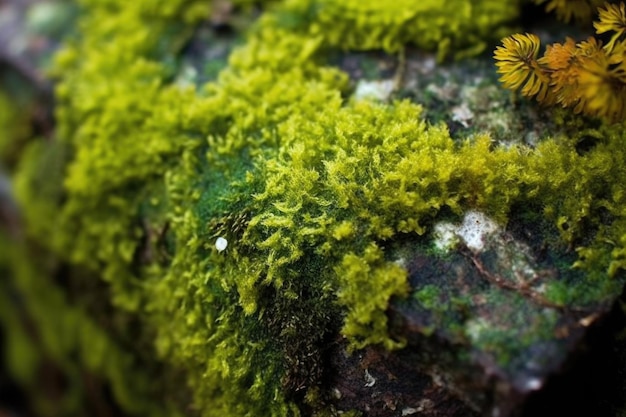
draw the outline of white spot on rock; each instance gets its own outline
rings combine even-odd
[[[479,251],[483,249],[486,238],[495,233],[498,229],[497,224],[492,220],[482,213],[474,211],[468,211],[465,216],[463,223],[457,231],[458,235],[471,250]]]
[[[357,85],[354,97],[356,100],[371,99],[382,101],[387,101],[394,90],[394,81],[392,80],[371,81],[365,80],[360,80]]]
[[[436,247],[441,250],[447,250],[451,248],[458,242],[459,238],[457,232],[458,227],[450,223],[442,222],[435,225],[434,229],[435,243]]]
[[[476,251],[481,251],[485,244],[485,240],[499,230],[498,224],[482,213],[475,211],[468,211],[465,215],[463,221],[460,225],[456,225],[446,222],[437,223],[434,228],[435,246],[441,250],[448,250],[452,248],[461,240],[469,249]]]
[[[469,108],[465,102],[460,105],[456,106],[452,109],[452,120],[457,122],[461,124],[465,128],[469,127],[471,121],[474,117],[473,112]]]

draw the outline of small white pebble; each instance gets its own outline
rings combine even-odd
[[[220,252],[224,251],[227,248],[228,242],[225,238],[221,237],[219,237],[216,239],[215,246],[219,253]]]

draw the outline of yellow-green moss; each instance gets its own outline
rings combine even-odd
[[[390,52],[398,51],[408,44],[416,45],[423,49],[438,50],[441,57],[453,54],[459,57],[477,53],[485,48],[490,39],[507,32],[506,26],[518,17],[520,1],[499,2],[488,0],[471,1],[461,0],[448,1],[445,5],[436,0],[403,0],[390,3],[371,1],[348,0],[340,2],[332,0],[289,0],[277,14],[276,25],[291,28],[310,37],[323,39],[327,46],[349,50],[364,50],[383,49]]]
[[[383,344],[388,350],[402,346],[402,341],[394,342],[387,334],[387,319],[385,312],[392,296],[406,296],[408,292],[407,271],[399,265],[384,261],[381,249],[372,244],[367,247],[362,255],[351,253],[346,254],[341,263],[336,269],[341,289],[338,295],[339,302],[346,306],[348,312],[345,324],[342,331],[345,336],[358,341],[353,344],[357,347],[362,347],[372,344]]]
[[[44,253],[33,263],[33,253],[25,250],[25,246],[7,240],[1,235],[0,247],[6,258],[0,259],[4,278],[0,284],[1,291],[0,318],[6,325],[7,349],[3,359],[19,382],[25,386],[38,387],[41,391],[33,393],[33,409],[42,415],[55,415],[78,416],[84,412],[82,400],[88,375],[92,374],[108,382],[116,400],[130,415],[176,416],[180,413],[166,396],[161,404],[154,403],[154,395],[163,395],[163,384],[151,381],[150,370],[140,366],[135,355],[122,346],[97,323],[86,314],[83,308],[69,302],[67,294],[52,282],[48,272],[55,261]],[[65,390],[52,395],[60,387],[50,386],[47,393],[42,382],[42,373],[56,368],[65,381]],[[37,323],[37,327],[23,325],[28,322]]]
[[[399,50],[406,42],[444,52],[479,48],[519,12],[514,1],[405,1],[385,8],[377,1],[288,0],[265,13],[251,31],[246,44],[234,52],[218,80],[197,90],[176,84],[176,58],[196,23],[209,15],[206,1],[83,1],[82,33],[57,57],[58,145],[35,145],[25,153],[16,177],[17,193],[23,205],[28,233],[65,261],[97,271],[109,285],[114,307],[136,317],[153,335],[157,358],[185,372],[199,414],[209,416],[283,416],[300,414],[294,391],[306,387],[312,394],[321,388],[322,376],[297,367],[315,367],[326,337],[340,331],[354,348],[374,343],[397,349],[403,344],[388,337],[385,311],[391,299],[408,294],[405,268],[385,249],[390,242],[427,236],[441,211],[460,215],[466,209],[480,209],[505,224],[511,206],[543,206],[544,216],[559,226],[564,240],[583,247],[578,265],[600,275],[615,274],[624,267],[624,139],[620,128],[601,129],[596,146],[581,156],[570,138],[547,139],[535,149],[494,147],[487,132],[455,144],[444,125],[430,126],[421,119],[421,107],[407,101],[384,104],[350,99],[347,75],[325,63],[328,52],[336,48]],[[126,384],[124,363],[114,362],[105,370],[99,354],[86,352],[83,361],[117,386]],[[62,150],[68,164],[60,168],[46,166],[46,146]],[[63,177],[42,194],[37,191],[50,170]],[[116,399],[132,413],[127,391],[119,389]],[[213,245],[218,236],[228,239],[228,247],[220,253]],[[27,292],[38,284],[15,275]],[[88,328],[99,341],[98,329]]]

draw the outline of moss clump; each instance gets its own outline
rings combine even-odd
[[[426,48],[481,47],[492,31],[517,14],[516,3],[457,1],[459,8],[430,1],[403,2],[377,15],[378,2],[285,1],[263,15],[251,30],[246,44],[234,52],[216,81],[196,90],[176,83],[177,57],[196,23],[209,14],[206,1],[84,1],[81,34],[58,56],[58,145],[67,157],[67,165],[56,171],[64,177],[49,194],[38,195],[38,165],[47,150],[39,144],[26,153],[15,178],[29,233],[64,261],[98,272],[109,285],[113,307],[136,319],[155,344],[139,354],[185,372],[196,413],[208,416],[298,415],[303,400],[320,409],[324,400],[310,400],[323,391],[323,344],[340,333],[356,348],[375,343],[394,349],[402,345],[388,336],[385,310],[392,298],[408,294],[405,266],[392,260],[386,245],[427,236],[441,211],[458,215],[469,209],[481,209],[505,224],[511,207],[542,206],[546,219],[559,225],[563,240],[584,247],[578,266],[602,274],[622,270],[624,183],[624,133],[615,128],[599,131],[599,144],[582,156],[567,138],[546,140],[535,149],[494,147],[486,133],[456,143],[443,125],[430,126],[421,119],[421,107],[407,101],[384,104],[350,99],[346,74],[324,63],[332,48],[382,48],[392,51],[409,41]],[[113,362],[114,370],[95,369],[117,387],[116,398],[131,413],[139,413],[123,399],[133,397],[117,379],[126,369]],[[111,325],[109,344],[130,331],[122,325]],[[100,365],[97,351],[85,353],[81,361]],[[226,237],[229,246],[222,252],[213,247],[216,237]],[[14,274],[27,290],[35,283]],[[74,337],[68,344],[82,346]]]
[[[393,296],[404,296],[408,293],[407,273],[405,269],[391,262],[384,262],[382,250],[373,244],[366,248],[362,257],[352,253],[346,254],[336,270],[342,289],[338,294],[339,302],[347,307],[348,313],[345,324],[342,330],[343,334],[349,338],[362,339],[359,343],[354,343],[357,347],[372,344],[381,343],[390,349],[399,347],[402,343],[395,343],[387,336],[387,319],[385,313],[388,301]]]
[[[278,12],[277,24],[288,28],[292,28],[309,36],[324,39],[328,46],[350,50],[364,50],[383,49],[390,52],[398,51],[408,44],[416,45],[422,49],[439,50],[440,58],[453,54],[458,57],[474,54],[484,49],[488,41],[500,33],[507,33],[506,25],[518,18],[520,1],[499,2],[491,1],[474,1],[456,0],[446,3],[445,8],[439,1],[427,0],[404,0],[389,4],[372,1],[365,1],[352,0],[340,2],[329,0],[294,0],[285,2],[286,6]]]

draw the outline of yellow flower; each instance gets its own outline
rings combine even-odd
[[[502,40],[503,46],[498,46],[494,54],[498,71],[503,76],[499,79],[507,88],[515,90],[521,88],[521,93],[525,96],[530,97],[537,96],[537,100],[541,102],[545,101],[550,81],[549,77],[540,66],[537,61],[537,57],[540,46],[540,40],[536,35],[527,33],[528,34],[515,34]]]
[[[626,65],[622,64],[617,66],[611,64],[608,57],[604,53],[596,55],[595,59],[587,61],[579,76],[579,80],[581,99],[583,106],[582,110],[587,114],[600,116],[614,122],[622,121],[626,119]]]
[[[603,47],[602,42],[593,37],[578,43],[568,37],[563,44],[556,43],[547,47],[543,57],[537,58],[540,47],[539,37],[532,34],[516,34],[502,40],[503,46],[497,47],[494,56],[504,86],[513,90],[521,89],[522,95],[536,98],[540,103],[548,105],[557,103],[578,113],[599,117],[611,122],[621,122],[626,120],[626,39],[626,5],[622,2],[619,6],[609,4],[599,11],[599,21],[594,24],[598,34],[610,32],[614,33],[609,43]],[[575,4],[591,4],[594,0],[553,0],[547,6],[552,8],[568,5],[573,8]]]
[[[577,78],[579,60],[576,58],[577,46],[575,42],[572,38],[567,38],[564,44],[557,43],[547,46],[544,56],[538,60],[539,64],[545,67],[551,78],[550,85],[553,94],[548,94],[551,99],[549,104],[557,102],[565,107],[569,107],[579,102]]]
[[[576,50],[576,42],[571,38],[567,37],[564,44],[556,43],[547,46],[545,54],[537,61],[542,65],[544,65],[552,71],[561,71],[571,66]]]
[[[605,47],[608,53],[614,50],[615,44],[621,36],[622,37],[626,32],[626,6],[623,2],[619,4],[621,5],[605,4],[606,9],[601,8],[598,10],[599,14],[599,21],[594,22],[594,26],[596,30],[596,33],[600,34],[608,32],[615,32]]]

